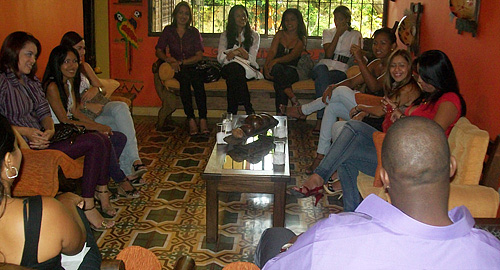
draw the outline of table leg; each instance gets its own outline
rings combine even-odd
[[[284,227],[285,213],[285,206],[286,186],[286,182],[275,182],[274,185],[274,197],[273,218],[273,227]]]
[[[207,185],[206,192],[206,239],[207,243],[213,243],[217,242],[218,232],[218,196],[217,191],[218,181],[212,180],[208,180],[210,181],[206,181]]]

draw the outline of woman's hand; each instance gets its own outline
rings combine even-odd
[[[348,30],[349,26],[347,23],[345,23],[335,28],[337,29],[335,36],[339,37],[345,32]]]
[[[363,111],[360,112],[352,116],[351,119],[354,120],[362,121],[364,118],[365,117],[367,116],[367,113]]]
[[[242,47],[240,47],[235,50],[236,51],[236,55],[241,57],[247,60],[249,59],[249,53]]]
[[[55,130],[53,129],[49,129],[44,131],[42,137],[48,141],[50,141],[50,139],[54,136],[55,132]]]
[[[226,54],[226,59],[229,61],[233,59],[234,59],[235,55],[236,57],[235,50],[233,50],[229,52]]]
[[[93,129],[99,132],[109,136],[113,134],[111,127],[109,127],[109,126],[97,123],[95,123],[95,127],[94,125]]]
[[[327,104],[327,100],[329,100],[331,98],[333,91],[336,87],[336,85],[334,84],[332,84],[327,87],[327,88],[324,92],[322,98],[323,103]]]
[[[364,63],[365,61],[364,54],[362,49],[360,45],[361,43],[361,37],[358,44],[352,44],[350,50],[351,53],[354,57],[356,62],[359,63]]]
[[[87,102],[91,100],[96,96],[98,92],[99,92],[98,87],[92,87],[88,89],[87,89],[81,97],[81,103]]]
[[[353,119],[354,117],[355,116],[364,111],[360,110],[359,110],[358,106],[356,106],[352,108],[349,113],[350,118]]]
[[[47,135],[43,132],[42,131],[35,128],[28,128],[24,129],[26,130],[23,135],[28,138],[30,148],[35,149],[44,149],[48,147],[50,143],[49,140],[51,138],[47,138]]]
[[[387,97],[384,97],[381,101],[383,110],[386,114],[390,114],[391,116],[390,118],[392,122],[394,122],[402,116],[404,114],[398,108],[397,104],[392,101]]]
[[[269,63],[265,65],[264,68],[264,75],[266,78],[271,80],[275,78],[270,74],[271,70],[270,66],[269,68],[270,64],[269,66],[270,63]]]

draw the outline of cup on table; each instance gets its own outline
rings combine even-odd
[[[217,144],[227,144],[224,140],[225,137],[228,136],[225,131],[225,128],[223,123],[217,123],[217,132],[216,136]]]
[[[227,112],[222,114],[222,123],[224,127],[224,132],[227,134],[231,134],[231,132],[233,128],[233,117],[232,113]]]
[[[273,132],[273,136],[278,139],[283,139],[287,138],[287,120],[285,117],[284,119],[280,119],[278,124],[274,127]]]
[[[276,165],[284,165],[285,163],[285,141],[283,141],[275,140],[274,143],[275,144],[273,156],[273,164]]]

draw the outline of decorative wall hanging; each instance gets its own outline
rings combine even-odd
[[[472,33],[472,36],[475,37],[477,33],[478,21],[480,2],[480,0],[450,0],[450,9],[453,17],[456,17],[456,24],[455,26],[459,34],[462,34],[463,31]]]
[[[400,40],[404,45],[408,46],[409,50],[414,53],[415,57],[419,55],[419,36],[420,28],[421,14],[423,10],[423,5],[420,3],[410,3],[410,9],[405,10],[405,16],[401,20],[399,24],[397,32]]]
[[[136,10],[132,18],[128,19],[120,12],[117,12],[114,17],[117,22],[118,33],[119,32],[123,38],[122,39],[125,43],[125,62],[127,70],[130,73],[132,69],[132,57],[133,53],[132,48],[138,49],[139,45],[138,44],[138,38],[134,30],[137,28],[137,21],[133,18],[139,18],[143,15],[140,11]]]

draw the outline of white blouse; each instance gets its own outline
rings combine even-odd
[[[231,49],[227,49],[227,33],[225,30],[220,37],[218,49],[218,53],[217,58],[218,62],[224,65],[229,64],[227,63],[231,62],[226,59],[226,53],[241,46],[236,45]],[[249,56],[248,60],[252,66],[258,69],[259,65],[257,64],[256,59],[260,43],[260,36],[256,31],[251,30],[252,32],[253,42],[248,52]],[[243,43],[245,39],[242,31],[240,34],[241,43]]]

